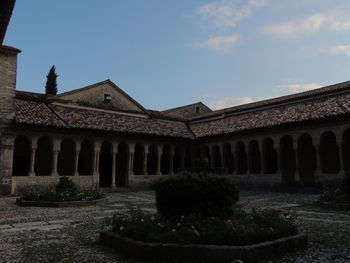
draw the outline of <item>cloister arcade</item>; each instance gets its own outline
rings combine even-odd
[[[66,176],[94,176],[98,185],[102,187],[108,187],[127,186],[130,179],[136,179],[140,175],[170,175],[185,169],[195,168],[195,161],[199,159],[205,159],[211,168],[224,168],[226,173],[235,175],[274,174],[280,177],[281,183],[289,185],[299,182],[303,185],[313,185],[322,174],[342,174],[350,169],[350,128],[341,132],[337,129],[298,134],[245,138],[233,141],[227,140],[217,142],[209,141],[191,145],[168,143],[119,142],[104,140],[95,141],[86,139],[82,140],[44,136],[32,136],[18,135],[14,141],[13,166],[13,177]]]

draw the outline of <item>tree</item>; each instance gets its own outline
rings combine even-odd
[[[54,65],[53,65],[50,70],[47,76],[47,80],[45,88],[46,94],[55,95],[57,94],[57,79],[58,75],[55,71],[56,69]]]

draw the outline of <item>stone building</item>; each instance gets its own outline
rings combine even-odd
[[[109,80],[104,81],[79,89],[53,96],[16,90],[16,63],[19,50],[2,44],[14,1],[2,1],[10,4],[0,9],[0,146],[0,193],[13,193],[22,187],[51,184],[58,181],[60,176],[68,176],[81,186],[114,187],[121,186],[135,186],[155,178],[172,174],[184,169],[196,168],[197,160],[206,159],[212,168],[222,168],[241,183],[253,183],[272,186],[285,185],[309,186],[329,180],[338,180],[350,167],[350,82],[345,82],[309,91],[215,111],[211,110],[201,102],[164,111],[157,111],[146,109]]]

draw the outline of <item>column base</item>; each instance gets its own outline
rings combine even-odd
[[[30,177],[35,177],[36,176],[35,172],[31,172],[27,175]]]

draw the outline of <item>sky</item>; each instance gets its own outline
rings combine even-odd
[[[201,101],[213,109],[217,109],[308,90],[350,80],[350,1],[344,0],[162,0],[27,0],[18,0],[3,43],[23,50],[18,59],[17,89],[44,93],[47,74],[52,65],[56,66],[59,93],[79,88],[108,79],[112,81],[147,109],[163,110]]]

